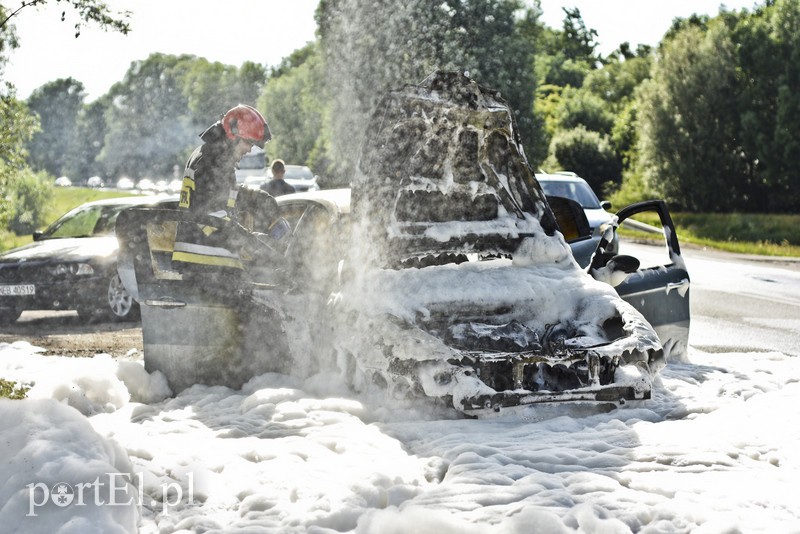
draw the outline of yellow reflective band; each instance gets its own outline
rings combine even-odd
[[[184,208],[189,208],[191,203],[191,197],[192,193],[195,189],[195,182],[191,177],[185,176],[182,182],[182,186],[180,194],[179,207]]]
[[[172,260],[181,262],[205,265],[223,267],[227,267],[239,269],[243,269],[243,265],[240,259],[234,258],[229,258],[217,256],[213,256],[175,251],[172,256]]]

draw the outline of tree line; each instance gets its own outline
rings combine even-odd
[[[238,102],[253,105],[265,114],[275,135],[267,156],[313,167],[326,187],[347,185],[357,158],[366,121],[384,91],[419,82],[436,69],[464,71],[481,84],[499,90],[512,109],[531,165],[548,171],[571,170],[584,177],[601,195],[625,202],[656,197],[666,199],[674,210],[705,212],[795,212],[800,190],[800,0],[768,0],[750,10],[720,11],[718,15],[677,19],[657,47],[621,45],[605,58],[597,52],[596,31],[586,27],[578,9],[565,9],[561,28],[544,26],[538,0],[444,0],[433,5],[425,0],[408,0],[401,5],[389,0],[320,0],[316,13],[317,39],[270,67],[254,60],[235,67],[192,56],[156,54],[132,63],[125,76],[103,96],[89,103],[82,83],[72,78],[50,81],[21,101],[7,81],[0,90],[0,185],[6,193],[0,211],[17,228],[34,224],[37,214],[14,207],[45,193],[52,176],[67,175],[81,181],[95,174],[115,181],[119,176],[165,178],[184,165],[202,130]],[[18,45],[12,23],[0,26],[0,75],[8,50]],[[122,21],[105,12],[101,25]],[[71,0],[76,5],[99,4],[93,0]],[[0,4],[0,21],[11,12]]]

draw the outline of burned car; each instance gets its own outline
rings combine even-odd
[[[522,150],[513,116],[500,96],[459,73],[436,73],[421,84],[388,94],[378,106],[368,130],[352,188],[352,239],[332,312],[336,355],[342,369],[358,369],[359,379],[446,400],[465,414],[479,415],[508,407],[557,402],[584,402],[613,405],[649,398],[655,377],[670,355],[664,351],[685,352],[688,327],[688,276],[681,260],[672,224],[663,202],[644,203],[621,211],[621,219],[650,208],[661,215],[673,262],[667,267],[639,270],[639,261],[606,251],[615,231],[601,239],[587,272],[577,262]],[[663,330],[672,336],[666,345],[635,305],[643,309],[649,305],[662,311]],[[656,303],[660,293],[676,303]],[[670,295],[669,284],[687,285]],[[578,229],[573,240],[590,238]]]

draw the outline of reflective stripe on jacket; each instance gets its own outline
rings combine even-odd
[[[181,221],[178,225],[172,261],[212,267],[226,267],[242,270],[243,266],[236,247],[231,247],[230,233],[223,230],[230,222],[229,214],[234,213],[238,191],[235,175],[236,164],[232,147],[223,132],[217,132],[214,126],[204,133],[205,143],[194,150],[187,163],[182,186],[179,208],[188,210],[195,215],[212,215],[220,219],[219,226],[210,226]]]

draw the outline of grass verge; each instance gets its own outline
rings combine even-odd
[[[680,243],[697,245],[735,253],[769,256],[792,257],[800,257],[800,215],[740,214],[742,213],[721,214],[672,213],[672,217]],[[656,217],[640,219],[645,223],[657,225]]]

